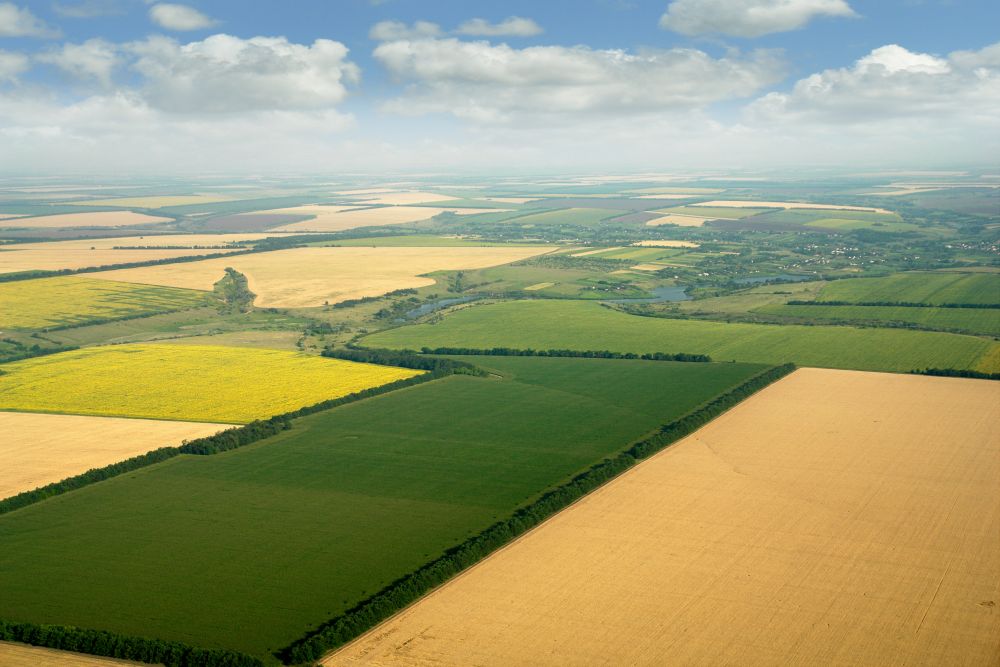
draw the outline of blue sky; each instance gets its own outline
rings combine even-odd
[[[1000,16],[1000,3],[920,0],[570,0],[483,2],[395,0],[196,1],[170,4],[141,0],[0,0],[0,150],[2,171],[102,169],[182,170],[196,151],[202,167],[217,170],[460,169],[585,169],[750,168],[801,164],[919,166],[996,163],[1000,141]],[[134,156],[135,145],[147,146],[145,158]]]

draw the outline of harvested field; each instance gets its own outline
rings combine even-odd
[[[451,196],[438,193],[421,191],[415,191],[413,192],[395,192],[373,193],[364,197],[365,203],[391,205],[405,205],[444,201],[453,200],[458,198]]]
[[[16,643],[0,641],[0,663],[6,667],[115,667],[139,665],[144,664],[133,662],[37,647]]]
[[[73,276],[59,277],[0,283],[0,329],[38,329],[81,325],[95,322],[181,310],[209,305],[210,301],[204,292],[167,287],[143,285]]]
[[[460,215],[479,214],[486,212],[496,212],[496,209],[459,208],[388,206],[373,208],[359,208],[355,206],[333,206],[311,205],[264,212],[268,214],[315,215],[315,219],[278,226],[275,231],[306,232],[327,232],[340,231],[363,227],[406,224],[426,220],[447,211]]]
[[[889,215],[896,215],[891,211],[879,208],[844,205],[821,204],[775,201],[715,200],[688,205],[693,207],[742,208],[771,208],[794,209],[817,209],[840,210],[858,211],[878,213]]]
[[[78,227],[130,227],[169,222],[173,222],[171,218],[157,217],[129,211],[70,213],[44,216],[19,218],[6,226],[21,228],[55,228]]]
[[[552,251],[554,246],[453,247],[313,247],[244,255],[194,262],[127,269],[97,273],[93,278],[207,290],[223,276],[225,267],[233,267],[247,276],[250,289],[258,295],[255,304],[262,307],[310,307],[368,296],[377,296],[397,289],[422,287],[434,284],[434,279],[420,276],[434,271],[481,268],[504,264]]]
[[[418,371],[317,357],[283,350],[201,345],[130,344],[88,348],[6,363],[0,376],[0,410],[211,422],[246,423],[420,374]]]
[[[535,291],[551,287],[556,283],[550,282],[541,282],[528,286],[523,289],[526,291]]]
[[[227,424],[47,414],[0,412],[0,430],[4,435],[0,442],[0,498],[5,498],[82,473],[92,468],[101,467],[166,446],[178,446],[185,440],[208,436],[231,426]],[[0,651],[0,664],[4,664]]]
[[[803,369],[754,396],[689,437],[629,471],[327,659],[325,665],[418,665],[751,664],[986,665],[1000,663],[1000,548],[1000,500],[999,385],[987,381]]]
[[[634,265],[629,268],[634,270],[647,271],[658,271],[664,268],[664,264],[644,263]]]
[[[657,226],[667,224],[671,224],[686,227],[696,227],[701,226],[707,221],[714,218],[672,213],[645,222],[646,226]]]
[[[677,240],[644,240],[632,244],[633,246],[650,247],[686,248],[695,248],[699,247],[699,244],[694,242]]]
[[[575,253],[570,256],[575,257],[582,257],[623,249],[625,246],[617,246],[613,247],[601,248],[589,250],[582,252]]]
[[[209,234],[138,236],[70,240],[0,246],[0,273],[6,273],[33,270],[52,270],[85,268],[227,252],[243,248],[225,248],[229,244],[255,241],[270,237],[289,236],[281,233],[264,234]]]
[[[243,213],[244,214],[225,215],[213,217],[198,226],[206,231],[219,231],[223,232],[232,231],[251,232],[264,231],[281,226],[304,221],[310,217],[306,215],[278,214],[265,214]]]
[[[223,202],[231,200],[231,197],[212,195],[171,195],[165,196],[131,197],[89,200],[71,203],[76,206],[106,206],[129,207],[152,209],[171,206],[177,206]]]

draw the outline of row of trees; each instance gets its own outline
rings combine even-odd
[[[965,369],[941,368],[926,368],[924,369],[916,369],[909,372],[913,374],[946,377],[954,377],[980,379],[995,380],[1000,380],[1000,373],[990,373]]]
[[[417,294],[417,289],[405,288],[392,291],[379,296],[371,296],[354,299],[345,300],[337,303],[331,307],[338,309],[347,308],[399,296],[411,296]]]
[[[65,626],[7,622],[0,620],[0,640],[20,642],[43,647],[122,659],[161,664],[167,667],[263,667],[263,661],[248,655],[224,649],[206,649],[189,646],[178,642],[130,636],[116,633]]]
[[[626,451],[593,466],[570,481],[549,491],[536,501],[453,548],[440,557],[392,583],[378,593],[324,625],[314,632],[279,652],[279,657],[287,663],[296,664],[318,660],[326,652],[347,642],[408,605],[432,589],[475,563],[640,461],[690,433],[754,393],[791,372],[796,367],[792,364],[769,368],[683,417],[664,426],[653,435],[636,443]]]
[[[473,365],[462,361],[423,356],[411,350],[398,350],[367,348],[352,346],[346,349],[328,349],[323,351],[322,356],[356,362],[367,363],[429,371],[433,377],[441,377],[445,375],[458,374],[485,376],[487,373]]]
[[[40,278],[99,272],[111,270],[143,267],[166,264],[191,262],[258,252],[255,248],[239,251],[166,258],[160,259],[71,269],[47,270],[37,270],[0,274],[0,283],[20,281]]]
[[[679,353],[664,353],[660,352],[641,354],[626,352],[572,350],[568,349],[554,349],[542,350],[499,347],[484,349],[478,348],[440,347],[434,348],[422,347],[421,354],[460,355],[509,356],[565,357],[580,358],[625,359],[636,359],[657,361],[710,362],[711,358],[707,355],[701,354]]]

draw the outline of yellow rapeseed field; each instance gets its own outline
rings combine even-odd
[[[6,364],[0,379],[0,410],[59,413],[229,423],[245,423],[294,410],[301,407],[420,374],[412,370],[329,359],[283,350],[200,345],[133,344],[88,348]]]
[[[202,291],[67,276],[5,283],[0,283],[0,331],[8,329],[35,329],[80,324],[107,319],[126,317],[185,309],[208,304],[208,296]]]

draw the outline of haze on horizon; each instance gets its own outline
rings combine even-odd
[[[827,167],[928,169],[968,166],[995,170],[1000,150],[1000,8],[993,2],[818,0],[617,0],[421,3],[405,0],[304,0],[294,3],[199,0],[182,4],[134,0],[20,0],[0,3],[0,173],[7,176],[87,173],[180,174],[195,172],[278,173],[485,171],[535,173],[547,170],[594,171]]]

